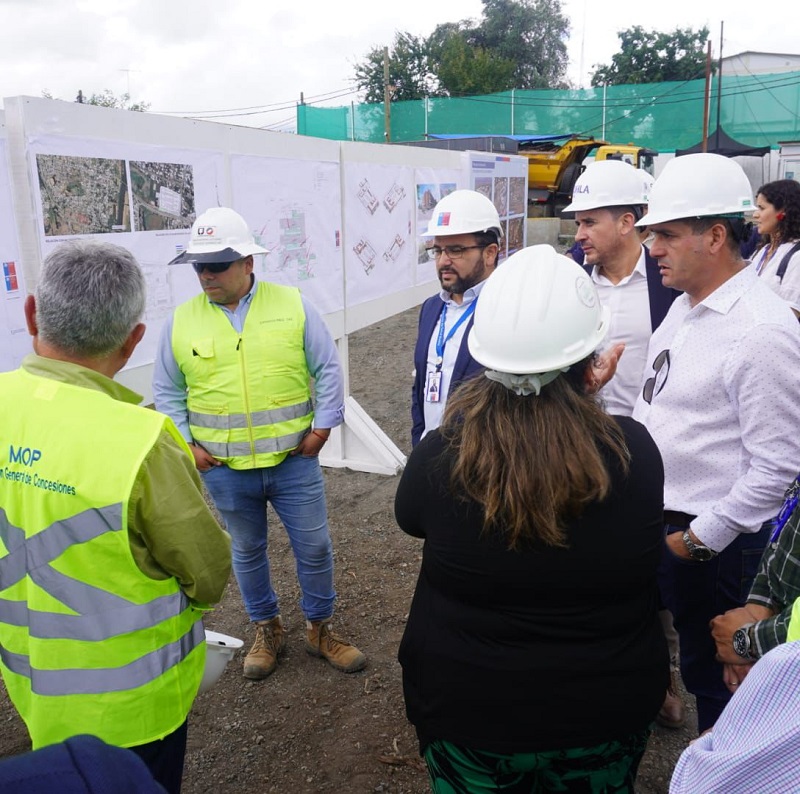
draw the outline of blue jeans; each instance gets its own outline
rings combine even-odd
[[[664,548],[659,574],[659,582],[663,603],[672,612],[680,643],[681,676],[688,691],[695,695],[697,702],[699,732],[702,732],[713,725],[732,695],[723,684],[723,665],[715,660],[716,647],[711,635],[709,623],[712,618],[744,604],[769,537],[769,527],[763,527],[758,533],[743,534],[710,561],[700,562],[679,558]],[[665,525],[666,534],[685,530],[671,525]]]
[[[233,568],[248,615],[252,621],[269,620],[279,613],[278,598],[271,584],[267,537],[268,533],[266,503],[270,502],[284,525],[295,557],[297,574],[302,596],[300,606],[307,620],[318,621],[332,617],[335,598],[333,582],[333,560],[322,474],[317,457],[290,455],[277,466],[238,471],[224,466],[215,467],[201,476],[232,538],[232,556]]]

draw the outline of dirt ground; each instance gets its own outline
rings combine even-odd
[[[426,774],[418,755],[415,734],[405,718],[399,666],[396,657],[421,558],[421,542],[403,535],[393,521],[393,500],[398,478],[327,468],[325,474],[336,565],[337,608],[334,628],[368,654],[367,670],[347,676],[304,651],[304,621],[297,605],[299,596],[290,548],[274,514],[270,542],[270,558],[287,630],[288,650],[275,674],[263,682],[250,682],[241,677],[241,655],[230,663],[218,685],[198,698],[190,716],[184,794],[251,792],[311,793],[330,792],[421,794],[429,791]],[[410,451],[410,388],[417,310],[411,310],[350,336],[351,394],[405,454]],[[677,757],[694,734],[694,713],[688,727],[678,731],[656,727],[637,779],[637,794],[665,794]],[[233,576],[223,600],[206,621],[207,628],[245,639],[245,649],[253,639]],[[3,692],[0,701],[0,756],[24,752],[29,746],[25,729]],[[602,719],[604,715],[587,712],[586,719]]]

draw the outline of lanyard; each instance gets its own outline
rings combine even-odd
[[[477,301],[475,298],[469,305],[445,337],[445,325],[447,309],[447,304],[444,304],[441,314],[438,335],[436,343],[436,365],[437,371],[440,370],[443,362],[443,356],[446,343],[451,339],[458,329],[474,312]]]
[[[774,543],[778,541],[781,532],[783,528],[788,521],[798,504],[800,493],[800,479],[796,479],[785,493],[785,499],[779,514],[770,522],[773,530],[769,543]]]

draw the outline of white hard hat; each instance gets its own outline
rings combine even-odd
[[[576,181],[573,190],[572,202],[562,212],[571,213],[615,206],[639,206],[648,204],[648,183],[641,177],[640,170],[621,160],[603,160],[590,163]]]
[[[438,202],[435,207],[424,236],[429,237],[455,235],[493,231],[497,234],[499,240],[502,236],[502,227],[497,210],[491,200],[477,191],[463,189],[454,191]]]
[[[214,207],[201,214],[193,224],[188,248],[171,261],[170,265],[188,262],[205,263],[217,263],[232,262],[250,255],[267,254],[268,250],[256,244],[252,233],[243,217],[233,210],[225,207]]]
[[[607,307],[602,306],[590,276],[573,260],[557,253],[550,245],[535,245],[517,252],[493,272],[485,282],[475,309],[474,322],[468,338],[469,351],[475,360],[491,370],[522,375],[549,372],[567,367],[585,358],[597,349],[609,330],[610,314]]]
[[[729,158],[711,153],[699,153],[681,156],[669,161],[661,174],[655,181],[651,194],[648,214],[636,225],[651,225],[679,219],[740,214],[754,209],[751,184],[740,165]]]
[[[228,662],[243,645],[243,640],[205,629],[206,647],[206,659],[203,674],[198,693],[201,694],[207,691],[218,681],[226,667]]]

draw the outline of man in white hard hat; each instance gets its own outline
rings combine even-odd
[[[785,489],[794,479],[800,454],[800,403],[797,399],[797,380],[800,369],[800,329],[789,307],[761,282],[740,257],[739,244],[747,231],[743,213],[752,209],[752,188],[740,165],[715,154],[694,154],[671,160],[653,187],[647,217],[638,223],[648,225],[654,237],[650,253],[657,259],[664,285],[683,291],[651,338],[642,390],[632,416],[646,425],[661,451],[665,469],[665,551],[661,582],[662,597],[673,615],[680,637],[681,673],[688,690],[696,696],[700,732],[712,726],[730,697],[708,624],[716,615],[743,605],[769,534],[768,521],[780,510]]]
[[[599,392],[610,415],[630,416],[640,391],[650,337],[665,317],[672,303],[680,293],[662,284],[658,264],[640,238],[646,229],[635,226],[645,215],[653,182],[651,175],[620,160],[591,162],[575,183],[572,202],[562,212],[575,215],[576,229],[575,239],[584,255],[584,267],[591,276],[601,302],[611,311],[611,327],[605,344],[607,348],[621,343],[625,346],[614,376]],[[680,728],[685,722],[685,707],[677,692],[674,676],[656,720],[665,727]],[[668,610],[661,610],[661,617],[669,643],[671,660],[676,671],[678,655],[677,637]]]
[[[645,215],[651,181],[644,178],[641,171],[622,161],[608,160],[591,163],[575,183],[572,202],[562,212],[574,214],[577,228],[575,237],[585,256],[585,265],[592,278],[602,303],[611,309],[611,326],[606,345],[625,343],[625,351],[619,362],[616,373],[600,392],[609,414],[630,416],[640,390],[650,336],[666,315],[678,292],[662,285],[657,262],[641,242],[636,224]]]
[[[425,236],[431,238],[428,252],[435,266],[443,290],[425,301],[420,309],[418,334],[414,353],[415,375],[412,391],[412,444],[416,445],[426,433],[439,426],[448,395],[457,384],[484,369],[471,356],[467,347],[468,332],[472,325],[472,315],[483,284],[497,266],[502,228],[497,210],[491,200],[474,190],[456,190],[438,202],[433,211]]]
[[[143,337],[146,285],[140,267],[129,251],[111,243],[77,239],[57,246],[44,260],[35,296],[27,297],[25,314],[35,353],[26,357],[17,371],[0,374],[0,391],[9,407],[0,414],[0,587],[0,667],[8,695],[27,725],[34,750],[86,733],[139,754],[166,792],[180,792],[187,736],[187,717],[202,678],[206,648],[201,616],[222,597],[230,572],[230,540],[206,505],[191,453],[170,419],[139,404],[142,398],[114,380]],[[0,790],[30,791],[24,786],[7,788],[0,782]],[[51,790],[64,790],[54,779]]]
[[[344,420],[343,376],[335,345],[321,316],[296,288],[255,280],[253,256],[269,253],[256,243],[244,219],[231,209],[219,207],[201,214],[193,225],[189,247],[170,264],[192,263],[204,293],[179,306],[163,330],[154,370],[155,407],[172,417],[191,449],[204,482],[233,539],[233,567],[248,615],[255,625],[256,639],[244,662],[244,677],[262,680],[273,673],[286,643],[267,553],[267,502],[271,503],[285,527],[296,559],[302,610],[306,619],[306,650],[344,672],[361,671],[367,662],[363,653],[330,631],[335,599],[332,550],[322,475],[317,456],[333,428]],[[315,381],[315,405],[311,402],[310,377]]]

